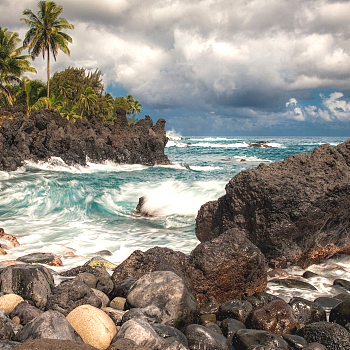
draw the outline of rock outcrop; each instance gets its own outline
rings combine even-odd
[[[226,194],[216,201],[208,202],[200,208],[196,221],[196,235],[201,242],[208,241],[220,235],[231,228],[235,228],[246,232],[247,236],[263,253],[271,265],[284,267],[290,264],[297,264],[306,266],[312,263],[317,263],[337,253],[350,253],[350,218],[349,214],[350,200],[350,140],[335,147],[325,144],[316,148],[313,152],[292,156],[281,162],[277,162],[270,165],[260,164],[257,168],[243,171],[230,180],[226,187]]]
[[[158,164],[170,164],[169,160],[164,153],[164,148],[167,142],[164,119],[159,119],[154,126],[149,115],[134,125],[129,125],[124,111],[119,110],[115,122],[103,124],[99,118],[95,118],[90,121],[78,119],[75,123],[71,123],[67,120],[61,117],[59,113],[49,110],[33,111],[30,117],[26,117],[17,107],[11,109],[0,109],[0,115],[6,116],[0,128],[0,170],[12,171],[23,165],[25,160],[38,161],[46,161],[51,157],[59,157],[68,165],[76,164],[85,165],[87,158],[94,162],[100,162],[108,160],[118,163],[151,165]]]

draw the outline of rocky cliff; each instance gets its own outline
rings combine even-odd
[[[164,148],[167,142],[164,119],[159,119],[154,126],[149,116],[133,125],[128,125],[125,112],[120,109],[114,123],[103,124],[98,118],[88,121],[78,119],[75,123],[71,123],[55,111],[45,110],[33,111],[30,117],[26,117],[19,109],[14,108],[10,109],[0,109],[0,116],[5,116],[4,120],[0,129],[0,170],[12,171],[23,165],[24,160],[45,161],[52,157],[60,157],[69,165],[76,164],[85,165],[87,157],[94,162],[101,162],[107,160],[113,161],[117,163],[153,165],[158,164],[170,164],[169,160],[164,153]]]
[[[297,264],[306,266],[314,262],[317,263],[337,253],[350,253],[350,140],[335,147],[326,144],[318,147],[311,153],[295,155],[281,162],[277,162],[270,165],[260,164],[257,168],[244,171],[236,175],[226,186],[226,194],[216,201],[208,202],[200,208],[196,221],[196,235],[201,242],[209,241],[230,229],[234,228],[244,231],[249,239],[262,251],[271,265],[284,267],[290,264]]]

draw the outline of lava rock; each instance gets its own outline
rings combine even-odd
[[[288,334],[293,332],[298,326],[298,322],[296,318],[290,305],[282,300],[275,300],[262,307],[254,311],[252,317],[251,322],[252,328],[261,330],[265,330],[277,334]]]
[[[186,327],[186,331],[185,335],[186,335],[188,341],[188,345],[190,350],[197,350],[201,349],[212,350],[228,350],[231,348],[227,344],[227,339],[223,336],[214,331],[207,328],[203,326],[196,324],[191,324]]]
[[[267,280],[264,257],[260,250],[248,240],[243,232],[235,230],[230,230],[211,241],[199,244],[191,253],[187,270],[187,274],[191,279],[193,283],[196,297],[200,307],[210,301],[210,297],[214,298],[220,303],[233,299],[239,299],[245,295],[252,295],[265,289]]]
[[[62,260],[56,254],[50,253],[32,253],[18,258],[15,260],[30,264],[44,264],[52,266],[63,266]]]
[[[318,304],[299,297],[295,297],[290,300],[289,305],[291,306],[294,313],[299,323],[304,325],[315,322],[326,321],[326,311]]]
[[[223,320],[227,318],[231,318],[236,319],[244,323],[249,315],[253,308],[251,304],[248,301],[244,300],[239,300],[235,299],[233,300],[227,301],[221,304],[219,311],[219,320]]]
[[[297,335],[289,334],[286,334],[282,335],[283,338],[288,344],[291,348],[292,349],[297,349],[295,350],[303,349],[308,345],[307,341],[302,337]]]
[[[139,279],[135,277],[130,277],[118,283],[114,286],[113,295],[116,297],[121,297],[126,298],[128,294],[130,289],[134,283]]]
[[[54,287],[53,278],[49,272],[44,266],[36,265],[13,265],[5,268],[0,275],[0,291],[2,292],[20,295],[23,299],[32,301],[37,308],[44,310],[47,303],[48,296],[51,295],[51,291]]]
[[[81,305],[88,304],[98,308],[102,305],[100,298],[97,297],[91,288],[84,283],[80,281],[71,280],[67,280],[62,282],[61,284],[53,288],[52,294],[48,298],[47,309],[54,310],[58,311],[64,315],[67,316],[72,310]]]
[[[335,322],[340,325],[344,327],[349,323],[350,323],[350,301],[343,301],[335,306],[331,311],[329,317],[329,321],[331,322]]]
[[[291,264],[297,264],[305,267],[313,263],[318,263],[338,253],[348,253],[350,244],[350,238],[348,234],[350,226],[350,218],[348,210],[350,206],[350,139],[335,147],[325,144],[315,148],[313,152],[295,155],[291,156],[283,161],[273,163],[269,165],[261,164],[255,169],[244,170],[231,179],[226,186],[226,194],[217,200],[206,203],[200,208],[196,220],[196,235],[201,242],[209,241],[230,229],[235,228],[246,232],[248,237],[261,251],[269,262],[276,267],[286,267]]]
[[[173,272],[169,271],[156,271],[145,275],[136,282],[133,285],[127,297],[127,302],[129,306],[139,308],[144,308],[151,305],[157,306],[161,311],[161,323],[170,325],[180,329],[186,325],[192,323],[196,314],[197,308],[196,300],[181,278]]]

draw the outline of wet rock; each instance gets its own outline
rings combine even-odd
[[[328,297],[319,297],[315,299],[314,302],[318,304],[323,308],[329,309],[332,308],[341,302],[340,300],[334,298]]]
[[[4,311],[9,315],[17,305],[23,301],[23,299],[21,296],[14,294],[5,294],[7,295],[0,296],[0,310],[2,310]]]
[[[207,323],[203,325],[205,327],[219,334],[223,335],[223,333],[221,329],[218,325],[218,324],[210,322],[207,322]]]
[[[350,206],[350,198],[348,194],[350,190],[350,139],[335,147],[325,144],[318,147],[311,153],[300,154],[292,156],[281,162],[276,162],[269,165],[260,164],[256,169],[244,170],[231,179],[226,186],[226,194],[216,201],[208,202],[201,207],[196,218],[196,235],[201,242],[209,241],[230,229],[235,228],[246,232],[248,237],[262,252],[268,261],[277,267],[285,267],[291,264],[298,264],[305,267],[313,263],[318,263],[338,253],[344,253],[349,251],[350,243],[349,229],[350,225],[350,218],[347,211]]]
[[[97,350],[96,348],[91,346],[87,344],[84,344],[69,340],[49,339],[35,339],[33,340],[29,340],[23,343],[16,346],[13,350],[54,350]]]
[[[214,314],[202,314],[204,315],[200,315],[201,324],[204,325],[207,323],[216,323],[217,319],[216,320],[216,315]]]
[[[244,300],[239,300],[235,299],[233,300],[227,301],[221,304],[219,311],[219,320],[223,320],[227,318],[231,318],[236,319],[244,323],[249,315],[253,308],[251,304],[248,301]]]
[[[244,324],[241,322],[235,319],[226,319],[222,322],[221,326],[223,330],[223,334],[227,339],[227,344],[232,345],[232,340],[235,333],[240,329],[244,329],[246,328]]]
[[[92,258],[83,265],[87,266],[96,267],[100,267],[108,269],[113,269],[118,265],[116,265],[105,259],[101,257],[94,257]]]
[[[148,323],[150,324],[159,323],[162,321],[162,311],[157,307],[153,305],[150,305],[144,308],[133,308],[129,310],[123,315],[122,322],[123,323],[135,318],[144,320]]]
[[[322,344],[329,350],[345,350],[350,348],[350,340],[349,333],[346,329],[339,325],[335,323],[323,322],[317,322],[305,326],[298,331],[298,334],[305,338],[306,341],[310,343],[315,342]]]
[[[340,325],[344,327],[349,323],[350,323],[350,301],[343,301],[332,308],[332,309],[329,316],[329,321],[331,322],[335,322]]]
[[[270,332],[261,330],[245,329],[240,329],[234,334],[232,342],[233,348],[236,350],[247,350],[256,345],[275,347],[279,349],[285,350],[289,350],[288,344],[283,338],[277,335]]]
[[[7,253],[1,246],[0,244],[0,255],[6,255]]]
[[[349,291],[350,291],[350,281],[349,281],[342,279],[336,279],[335,281],[334,279],[333,285],[338,285]]]
[[[318,277],[319,275],[310,271],[305,271],[302,276],[302,277],[307,279],[309,278]]]
[[[78,342],[82,342],[81,338],[75,333],[73,328],[62,314],[56,311],[49,310],[34,319],[24,326],[22,330],[15,335],[15,340],[23,343],[28,340],[34,339],[45,338],[67,340]]]
[[[139,279],[135,277],[130,277],[116,284],[113,291],[113,295],[116,297],[121,297],[126,298],[128,294],[130,289],[134,283]]]
[[[274,279],[269,281],[268,283],[273,283],[284,286],[284,287],[291,288],[303,289],[310,290],[317,290],[314,286],[310,284],[310,283],[295,279],[289,278],[285,279]]]
[[[84,343],[88,344],[102,350],[107,349],[117,332],[116,326],[111,318],[101,310],[89,305],[80,305],[68,314],[66,318],[70,324],[79,335],[83,339]]]
[[[37,308],[44,310],[49,296],[54,285],[53,278],[49,272],[44,266],[34,265],[15,265],[13,266],[9,266],[4,269],[0,275],[0,291],[7,293],[19,294],[24,299],[32,301]]]
[[[258,292],[251,296],[245,296],[244,299],[251,303],[254,309],[260,307],[261,307],[267,304],[273,300],[280,300],[282,299],[274,295],[264,292]]]
[[[266,286],[266,279],[265,260],[260,250],[247,239],[244,233],[236,230],[230,230],[211,241],[199,244],[192,252],[190,256],[187,274],[191,279],[193,283],[196,297],[200,307],[210,301],[211,296],[221,303],[231,299],[238,299],[245,295],[252,295],[256,292],[263,291]]]
[[[289,304],[292,308],[293,312],[297,319],[299,323],[304,325],[315,322],[326,321],[326,311],[318,304],[299,297],[295,297],[297,298],[292,298]]]
[[[270,271],[268,271],[268,276],[271,277],[286,277],[290,275],[284,270],[279,268],[275,268],[277,269],[274,269]]]
[[[63,266],[62,260],[56,254],[50,253],[32,253],[18,258],[15,260],[30,264],[45,264],[51,266]]]
[[[188,346],[188,342],[186,337],[182,332],[175,328],[168,325],[158,324],[153,324],[152,326],[153,328],[159,336],[165,340],[165,342],[170,344],[176,342],[182,344],[186,349]]]
[[[15,236],[8,234],[6,234],[3,228],[0,228],[0,241],[1,239],[4,243],[0,244],[3,249],[9,249],[20,246],[20,244]]]
[[[265,330],[277,334],[288,334],[293,332],[298,326],[298,322],[295,316],[291,307],[287,303],[282,300],[275,300],[262,307],[254,311],[252,317],[251,322],[252,328],[261,330]]]
[[[308,344],[306,340],[302,337],[297,335],[288,334],[284,334],[283,336],[282,334],[283,339],[287,342],[291,349],[296,349],[296,350],[300,349],[304,349]]]
[[[227,339],[223,336],[214,331],[207,328],[203,326],[196,324],[191,324],[186,327],[186,332],[185,334],[187,338],[188,342],[188,346],[190,350],[197,350],[201,349],[212,350],[230,350],[230,348],[227,344]]]
[[[159,119],[155,126],[148,115],[134,125],[128,126],[125,111],[119,110],[114,124],[110,123],[103,124],[98,118],[94,118],[90,121],[84,120],[78,120],[74,124],[69,122],[58,113],[52,110],[40,110],[32,112],[30,117],[23,119],[23,113],[14,113],[12,119],[8,118],[4,121],[0,130],[0,170],[12,171],[23,165],[24,160],[41,161],[46,161],[51,157],[60,157],[67,165],[75,164],[86,165],[87,158],[94,162],[99,162],[110,160],[116,163],[153,165],[158,164],[170,164],[169,160],[164,153],[165,146],[168,140],[166,136],[164,119]],[[1,109],[0,115],[5,111]]]
[[[116,286],[127,279],[132,278],[139,278],[148,273],[156,271],[171,271],[175,273],[186,282],[187,286],[191,289],[191,281],[185,275],[185,271],[188,261],[188,257],[183,253],[172,250],[168,248],[158,247],[154,247],[144,252],[137,250],[133,252],[130,256],[115,268],[113,273],[112,278]],[[126,297],[125,293],[124,295],[114,295],[117,296],[122,296]]]
[[[127,297],[127,302],[131,307],[142,308],[152,305],[157,306],[161,311],[161,323],[170,325],[180,329],[187,324],[192,323],[197,311],[197,305],[194,297],[180,277],[173,272],[169,271],[156,271],[145,275],[136,282],[133,285]]]
[[[91,288],[84,283],[79,281],[72,280],[68,280],[61,283],[61,284],[53,288],[52,293],[48,298],[47,309],[55,310],[61,313],[66,316],[74,309],[79,306],[87,304],[94,306],[98,308],[101,306],[101,301],[94,293]]]
[[[10,315],[11,318],[18,317],[22,325],[25,325],[43,313],[43,311],[39,309],[25,301],[20,303],[13,309],[13,310]]]

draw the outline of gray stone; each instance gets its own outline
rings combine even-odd
[[[304,325],[316,322],[322,321],[326,321],[326,311],[318,304],[299,297],[297,297],[290,300],[289,304],[292,308],[295,315],[299,323]]]

